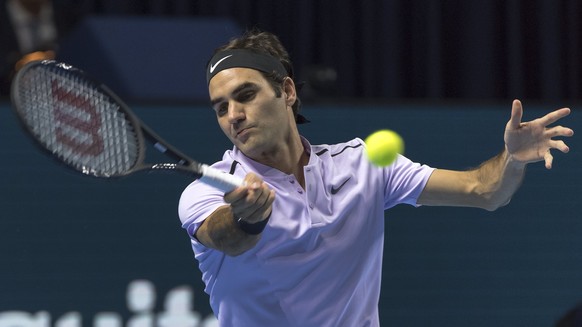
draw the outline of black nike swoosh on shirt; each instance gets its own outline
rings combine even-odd
[[[332,185],[331,191],[331,194],[334,195],[340,191],[343,187],[351,178],[351,176],[347,179],[340,185],[336,188],[335,189]]]

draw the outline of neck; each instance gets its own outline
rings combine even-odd
[[[262,153],[260,158],[254,159],[261,163],[274,168],[284,173],[294,175],[298,182],[304,187],[304,177],[303,168],[309,161],[309,156],[302,143],[298,133],[287,140],[273,151],[269,153]]]

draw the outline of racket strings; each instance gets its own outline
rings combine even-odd
[[[74,71],[48,65],[34,66],[20,77],[18,88],[18,110],[26,125],[46,149],[68,164],[86,174],[101,176],[119,175],[130,170],[138,162],[141,151],[140,143],[134,127],[116,102],[93,83],[80,76]]]

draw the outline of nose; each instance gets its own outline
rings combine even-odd
[[[228,117],[229,123],[233,124],[237,123],[246,118],[245,115],[243,106],[239,103],[235,102],[230,102],[229,104],[228,113]]]

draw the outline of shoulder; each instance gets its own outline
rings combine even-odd
[[[201,182],[199,180],[195,180],[188,185],[183,191],[180,197],[179,204],[179,214],[180,218],[183,223],[188,220],[194,217],[198,218],[207,215],[218,207],[224,204],[223,199],[224,193],[216,188]],[[235,174],[238,163],[233,154],[233,151],[229,150],[224,153],[222,160],[218,161],[211,165],[214,168],[224,172],[224,173]],[[236,175],[240,175],[239,171]]]
[[[351,139],[353,140],[345,142],[333,144],[312,145],[312,153],[318,156],[327,155],[333,157],[340,157],[338,158],[349,157],[355,155],[361,155],[365,147],[364,141],[358,138]]]

